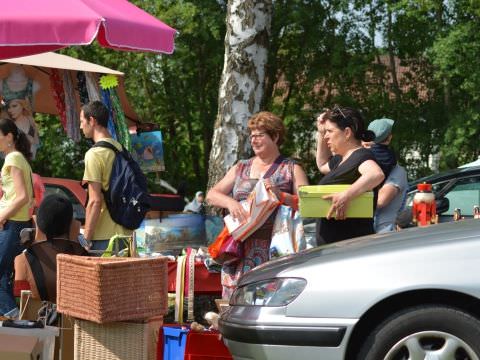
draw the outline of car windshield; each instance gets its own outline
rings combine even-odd
[[[462,179],[457,182],[444,196],[449,199],[449,209],[443,214],[448,215],[453,215],[454,210],[457,208],[461,210],[461,214],[467,216],[473,216],[473,208],[480,205],[480,177],[471,177]]]

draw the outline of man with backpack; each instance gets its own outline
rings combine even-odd
[[[86,207],[86,214],[84,232],[84,236],[86,240],[92,241],[92,245],[91,250],[106,250],[110,238],[115,235],[129,235],[133,232],[113,220],[107,207],[106,200],[104,193],[109,189],[112,169],[116,156],[117,152],[105,146],[106,143],[110,144],[120,152],[123,150],[122,145],[113,139],[107,128],[109,117],[109,112],[105,105],[99,101],[92,101],[82,107],[80,114],[80,127],[83,132],[85,137],[93,140],[95,144],[101,142],[101,146],[94,146],[87,151],[85,155],[85,169],[83,178],[83,182],[88,184],[88,201]]]

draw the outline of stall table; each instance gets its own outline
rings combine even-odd
[[[221,273],[209,272],[203,263],[195,263],[194,284],[194,292],[197,294],[204,294],[217,295],[221,298],[222,290],[220,274]],[[176,285],[176,280],[177,262],[171,260],[168,264],[168,292],[175,293]],[[186,289],[185,294],[186,296]]]

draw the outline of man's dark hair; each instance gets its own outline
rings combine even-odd
[[[106,128],[108,127],[109,113],[108,109],[100,100],[96,100],[88,103],[82,106],[82,109],[84,113],[85,118],[88,119],[91,117],[95,118],[97,120],[98,124]]]
[[[52,194],[45,197],[41,203],[37,211],[37,219],[36,219],[38,228],[46,235],[47,240],[62,236],[69,235],[70,227],[73,217],[73,207],[70,201],[64,197],[56,194]]]

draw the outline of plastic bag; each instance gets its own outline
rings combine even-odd
[[[106,249],[100,257],[110,257],[114,256],[123,257],[137,257],[136,246],[132,236],[115,235],[109,240],[109,243]]]
[[[226,225],[217,237],[215,241],[210,245],[208,249],[211,256],[214,261],[220,264],[231,264],[237,261],[242,257],[243,253],[243,247],[241,242],[234,239],[230,234]]]
[[[295,253],[306,248],[304,234],[303,223],[298,211],[293,210],[291,207],[282,205],[278,207],[278,209],[274,223],[270,248],[270,259]]]

